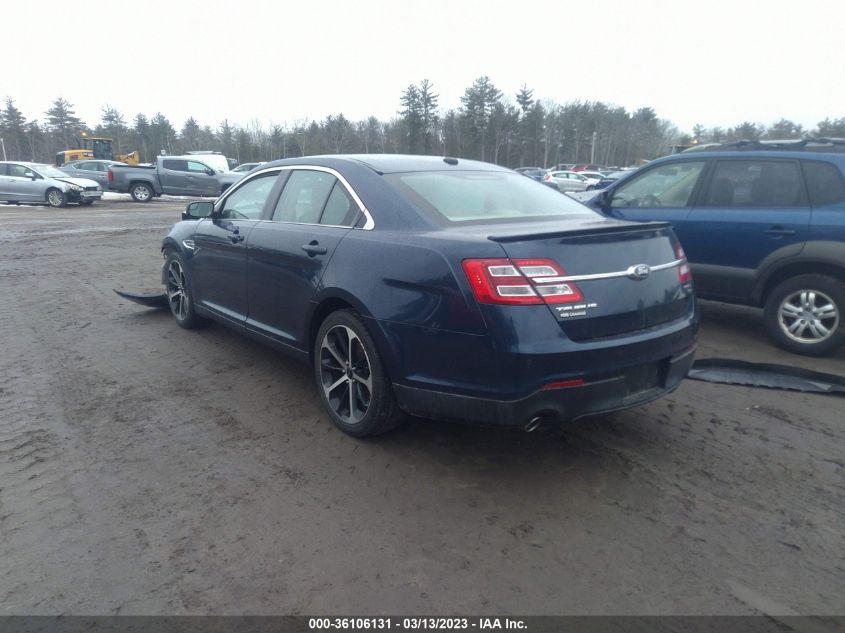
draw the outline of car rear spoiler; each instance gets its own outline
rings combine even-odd
[[[503,243],[558,237],[572,237],[590,235],[614,233],[652,232],[664,229],[670,226],[668,222],[656,221],[650,222],[613,222],[603,226],[596,225],[571,229],[547,230],[534,232],[512,233],[497,235],[489,235],[487,239],[494,242]]]

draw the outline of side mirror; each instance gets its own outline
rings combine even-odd
[[[211,168],[207,168],[205,171],[206,174],[211,176],[215,175],[216,172],[212,169]]]
[[[35,173],[31,173],[30,176],[31,180],[34,181],[38,179],[38,177]]]
[[[197,220],[210,217],[214,210],[214,202],[210,201],[195,201],[189,203],[182,215],[182,220]]]

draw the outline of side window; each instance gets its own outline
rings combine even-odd
[[[704,197],[703,206],[712,207],[739,207],[743,208],[766,207],[770,208],[808,206],[803,183],[797,162],[791,161],[759,160],[719,160],[716,165],[707,191]]]
[[[688,205],[692,193],[705,165],[705,161],[686,161],[666,164],[649,170],[617,189],[614,193],[610,207],[683,207]]]
[[[839,169],[833,164],[820,161],[802,161],[804,173],[810,198],[810,202],[813,207],[818,207],[845,202],[845,186]]]
[[[343,185],[337,180],[326,203],[319,224],[337,226],[353,226],[359,212],[359,208],[350,196]]]
[[[266,201],[277,180],[278,173],[269,173],[245,182],[231,193],[224,201],[221,210],[222,217],[232,219],[259,219]]]
[[[319,222],[322,212],[336,179],[333,175],[325,172],[308,170],[293,170],[284,188],[274,211],[272,219],[278,221],[315,224]]]
[[[165,159],[162,164],[163,168],[166,169],[176,171],[187,171],[187,161],[178,159]]]
[[[11,167],[7,164],[0,164],[0,176],[6,176],[10,175],[9,172],[9,167]]]
[[[209,167],[202,163],[194,161],[187,161],[187,171],[195,173],[205,173]]]
[[[22,165],[14,164],[8,164],[9,172],[9,176],[16,177],[26,177],[30,171]]]

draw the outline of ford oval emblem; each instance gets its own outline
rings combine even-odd
[[[627,275],[630,279],[638,281],[646,279],[649,275],[651,271],[650,265],[645,264],[637,264],[629,267],[627,271]]]

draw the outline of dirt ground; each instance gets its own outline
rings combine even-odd
[[[375,441],[357,441],[338,432],[321,413],[309,370],[219,325],[194,333],[179,329],[168,313],[141,308],[116,296],[111,289],[158,288],[159,243],[185,202],[160,200],[143,206],[115,197],[91,208],[0,207],[0,614],[485,614],[845,614],[845,402],[842,398],[686,381],[675,394],[641,408],[532,434],[487,430],[419,420]],[[845,351],[821,361],[790,355],[771,346],[755,310],[704,303],[699,357],[724,357],[792,364],[845,375]]]

